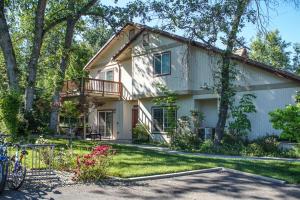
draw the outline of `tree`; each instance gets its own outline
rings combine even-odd
[[[278,30],[274,30],[276,31],[267,32],[266,34],[261,34],[263,33],[258,34],[254,40],[252,41],[251,46],[250,58],[281,69],[287,69],[289,68],[290,60],[289,55],[290,57],[290,52],[287,51],[287,49],[290,45],[290,43],[285,42],[280,35]]]
[[[291,69],[292,71],[298,73],[296,74],[300,74],[300,43],[296,43],[293,45],[294,53],[292,60],[292,69]]]
[[[294,105],[287,105],[285,108],[281,109],[277,109],[269,113],[270,117],[270,120],[272,124],[275,129],[282,130],[281,137],[285,139],[287,139],[291,141],[297,141],[299,144],[300,140],[300,104],[299,99],[300,97],[299,92],[296,97],[296,104]]]
[[[60,92],[63,86],[66,74],[67,68],[69,65],[71,52],[73,51],[72,47],[74,32],[77,24],[82,16],[89,17],[94,20],[98,20],[100,19],[106,23],[103,24],[109,25],[113,29],[117,29],[133,18],[135,11],[134,7],[132,10],[131,6],[123,8],[117,7],[111,7],[105,6],[99,3],[97,5],[97,0],[91,0],[80,9],[80,12],[76,12],[76,7],[80,7],[81,4],[76,4],[71,0],[68,3],[68,7],[69,13],[73,13],[67,19],[67,24],[64,41],[63,48],[63,54],[62,54],[58,78],[55,84],[56,86],[53,93],[51,106],[52,106],[50,119],[50,123],[49,127],[53,132],[57,131],[60,100],[59,92]],[[103,29],[101,32],[107,34]],[[86,35],[90,36],[90,32]],[[104,39],[107,35],[103,35]],[[82,74],[84,73],[81,68]],[[128,15],[129,12],[132,15]]]
[[[13,46],[10,34],[9,33],[9,28],[6,20],[5,13],[5,8],[4,1],[2,0],[0,2],[0,36],[1,34],[0,41],[0,46],[2,50],[4,58],[5,58],[5,62],[7,70],[6,70],[9,83],[9,87],[14,90],[18,90],[19,88],[18,82],[17,67],[17,63]]]

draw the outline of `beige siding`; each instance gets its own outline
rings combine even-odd
[[[189,55],[189,70],[190,76],[189,85],[191,90],[200,90],[206,85],[210,87],[214,86],[214,81],[215,83],[214,76],[218,68],[219,57],[214,53],[210,53],[199,48],[191,47]],[[235,62],[235,67],[237,74],[235,78],[235,85],[238,86],[262,85],[271,84],[287,83],[292,82],[285,78],[276,76],[275,74],[266,71],[253,66]]]
[[[179,91],[188,89],[188,77],[186,60],[186,56],[187,50],[186,46],[180,43],[161,36],[155,35],[150,36],[151,46],[145,49],[142,44],[142,39],[140,38],[136,41],[133,52],[133,94],[136,96],[142,95],[151,96],[155,95],[158,92],[155,87],[155,83],[160,83],[168,86],[169,89]],[[153,74],[153,54],[156,53],[171,51],[171,75],[159,76],[155,77]]]
[[[269,112],[273,111],[278,108],[284,108],[286,105],[295,103],[295,99],[296,91],[299,91],[300,87],[298,88],[290,88],[278,89],[268,90],[254,91],[250,93],[257,95],[257,97],[254,102],[258,113],[256,113],[249,115],[249,119],[251,120],[252,128],[251,134],[249,135],[250,139],[272,134],[278,134],[281,132],[273,128],[269,120]],[[238,92],[236,96],[236,103],[241,98],[243,94],[246,94],[250,92]]]

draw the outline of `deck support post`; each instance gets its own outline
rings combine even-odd
[[[86,113],[84,110],[83,123],[83,135],[85,141],[86,138]]]

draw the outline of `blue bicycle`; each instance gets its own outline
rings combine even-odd
[[[21,151],[21,155],[19,157],[19,151],[22,147],[18,144],[13,145],[10,143],[5,143],[4,140],[5,137],[9,137],[6,135],[0,135],[0,140],[2,143],[2,145],[0,145],[0,194],[4,189],[7,181],[8,188],[16,190],[19,189],[22,185],[25,179],[26,175],[26,167],[22,165],[22,161],[24,157],[24,156],[28,154],[24,147]],[[10,158],[7,153],[7,149],[9,146],[13,146],[17,148],[16,149],[15,155]]]

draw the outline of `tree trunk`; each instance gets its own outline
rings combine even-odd
[[[55,89],[54,94],[52,98],[52,105],[50,117],[50,123],[49,128],[55,133],[57,133],[58,124],[60,100],[59,93],[63,87],[65,75],[66,70],[69,63],[70,50],[71,50],[75,26],[77,22],[83,14],[84,14],[98,1],[96,0],[91,0],[84,6],[83,6],[81,10],[73,16],[69,16],[67,19],[67,26],[65,35],[64,48],[64,52],[61,60],[60,69],[60,77],[59,75],[60,81],[56,84],[57,86]],[[74,12],[74,2],[73,0],[69,0],[69,4],[68,7],[71,12]]]
[[[16,58],[12,43],[11,36],[10,38],[9,30],[5,16],[4,9],[4,1],[2,0],[0,2],[0,46],[3,52],[4,57],[7,70],[7,75],[9,82],[9,88],[14,90],[18,90],[19,89],[17,72],[17,65]]]
[[[36,78],[37,70],[37,66],[43,39],[43,34],[44,22],[45,12],[47,1],[48,0],[39,0],[36,12],[35,21],[35,30],[33,43],[31,55],[28,66],[27,65],[28,69],[27,86],[25,92],[25,112],[31,112],[33,105],[34,98],[35,92]]]
[[[247,7],[250,2],[250,0],[239,0],[237,3],[236,11],[231,25],[231,29],[228,35],[226,43],[226,49],[222,55],[221,79],[220,82],[221,86],[219,94],[220,95],[219,106],[218,121],[216,127],[216,131],[215,144],[220,144],[224,134],[224,129],[226,124],[230,99],[233,95],[230,95],[230,90],[231,92],[232,88],[230,88],[230,64],[231,64],[230,60],[233,50],[241,20],[242,17],[247,8]]]
[[[69,61],[71,47],[74,33],[75,25],[78,20],[78,19],[70,18],[68,19],[67,20],[67,25],[65,37],[64,46],[64,52],[62,56],[60,67],[60,80],[55,89],[54,96],[53,94],[52,101],[52,107],[50,117],[50,129],[55,133],[57,133],[58,123],[58,119],[60,100],[59,93],[61,90],[64,82],[63,81],[65,77],[65,72],[67,68]]]

